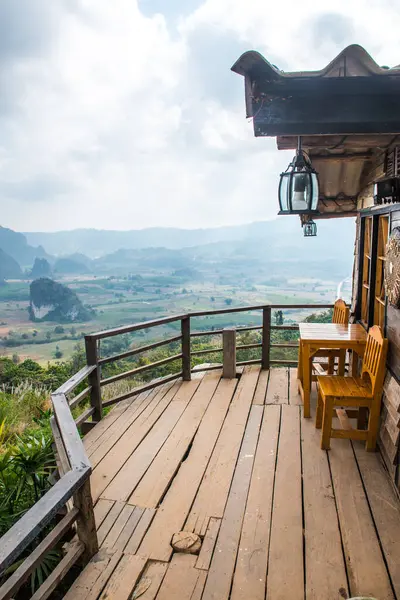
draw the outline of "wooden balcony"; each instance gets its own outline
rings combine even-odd
[[[102,417],[80,442],[69,408],[86,395],[81,393],[68,404],[64,398],[86,377],[90,378],[89,396],[102,387],[97,350],[90,361],[91,338],[88,342],[90,365],[53,396],[55,419],[53,426],[60,462],[61,480],[2,540],[0,559],[3,568],[28,545],[59,508],[67,504],[69,512],[41,543],[42,553],[76,520],[76,536],[70,543],[63,560],[33,597],[46,599],[79,557],[86,565],[64,597],[70,600],[81,598],[167,600],[223,600],[338,599],[361,595],[384,599],[400,598],[400,503],[378,453],[368,454],[358,442],[334,439],[330,452],[320,450],[320,432],[315,430],[313,419],[303,419],[295,369],[288,366],[267,368],[270,355],[270,308],[260,307],[263,314],[261,357],[257,364],[240,365],[232,375],[225,370],[232,367],[232,336],[226,335],[223,370],[220,366],[192,372],[190,360],[190,328],[182,316],[182,364],[187,380],[180,373],[146,384],[124,399],[112,400],[116,408],[103,417],[101,397],[95,396],[84,418],[98,410]],[[0,599],[12,598],[38,557],[40,544],[0,589]]]

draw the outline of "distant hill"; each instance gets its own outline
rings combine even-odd
[[[75,293],[66,286],[56,282],[49,278],[40,278],[32,282],[30,286],[30,303],[29,310],[31,320],[37,321],[76,322],[89,320],[91,317],[91,311],[84,306]]]
[[[20,267],[17,261],[11,256],[5,252],[0,248],[0,281],[7,279],[17,279],[22,277],[22,272]]]
[[[30,276],[33,279],[37,279],[43,277],[47,277],[51,276],[52,271],[51,266],[48,261],[44,258],[35,258],[35,260]]]
[[[26,238],[22,233],[18,233],[10,229],[6,228],[0,226],[0,248],[15,260],[16,260],[21,267],[32,267],[36,258],[41,258],[52,259],[41,246],[35,247],[29,245]]]
[[[175,250],[187,247],[194,247],[223,242],[236,242],[260,239],[269,244],[271,251],[282,252],[289,247],[307,251],[311,248],[318,253],[320,248],[324,251],[328,248],[343,255],[353,243],[355,231],[354,219],[331,219],[318,222],[318,238],[304,239],[298,217],[281,217],[274,220],[237,226],[202,229],[150,228],[140,230],[118,231],[83,229],[50,233],[25,233],[28,242],[35,245],[40,244],[50,253],[58,256],[76,253],[82,253],[91,258],[96,258],[111,254],[121,249],[164,248]],[[343,252],[339,246],[343,243]]]

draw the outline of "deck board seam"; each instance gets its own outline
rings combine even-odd
[[[270,556],[270,552],[272,532],[272,523],[273,519],[274,505],[276,486],[276,477],[279,448],[281,431],[282,421],[282,406],[278,404],[279,408],[279,422],[277,439],[275,460],[274,469],[273,487],[272,492],[271,501],[270,522],[270,526],[268,538],[268,546],[267,551],[268,555],[266,576],[265,583],[265,598],[267,598],[268,583],[268,579]]]

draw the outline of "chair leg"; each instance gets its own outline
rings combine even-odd
[[[316,409],[316,415],[315,426],[317,429],[321,429],[322,425],[323,405],[323,401],[320,389],[318,386],[317,406]]]
[[[333,356],[329,356],[328,361],[328,368],[327,373],[328,375],[332,375],[334,374],[335,366],[335,359]]]
[[[380,410],[380,403],[375,397],[370,408],[368,426],[368,431],[366,445],[366,451],[375,451],[376,445],[379,426]]]
[[[326,450],[330,449],[330,442],[332,425],[333,411],[333,397],[326,396],[324,401],[324,405],[322,425],[321,448],[322,449]]]

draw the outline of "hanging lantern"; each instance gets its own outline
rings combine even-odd
[[[301,139],[299,136],[297,153],[285,172],[280,175],[279,194],[280,214],[314,214],[318,212],[317,210],[319,191],[317,173],[313,168],[309,159],[304,153],[301,147]]]
[[[317,226],[315,222],[311,219],[308,220],[308,221],[304,223],[303,227],[304,237],[315,237],[317,234]]]

